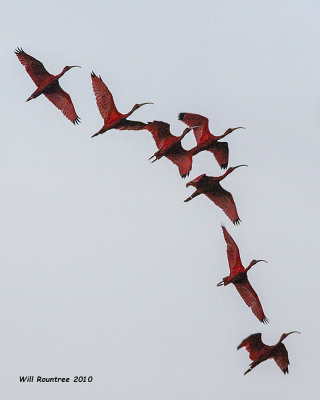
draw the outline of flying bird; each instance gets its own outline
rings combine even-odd
[[[199,176],[193,180],[187,183],[186,186],[193,186],[197,189],[193,194],[184,201],[188,202],[200,194],[204,194],[219,207],[220,207],[235,225],[238,225],[241,221],[238,215],[237,209],[231,193],[227,191],[221,187],[220,182],[224,178],[237,168],[248,165],[238,165],[240,166],[232,167],[228,168],[226,172],[222,176],[218,177],[213,177],[203,174]]]
[[[186,128],[181,136],[176,136],[170,133],[170,124],[162,121],[154,121],[148,123],[145,127],[152,135],[155,141],[156,145],[159,150],[150,157],[149,160],[154,158],[153,162],[165,156],[173,163],[178,166],[181,177],[184,178],[189,174],[192,167],[192,153],[189,151],[184,149],[181,144],[181,141],[184,137],[192,128]]]
[[[37,86],[37,88],[26,101],[36,98],[42,94],[46,96],[48,100],[54,104],[73,124],[78,124],[80,120],[76,113],[74,106],[70,97],[60,86],[58,81],[69,69],[80,66],[75,65],[71,66],[65,66],[60,74],[56,75],[52,75],[47,71],[42,63],[33,57],[24,52],[22,48],[18,48],[14,51],[19,60],[26,70],[29,75]]]
[[[230,128],[226,130],[224,134],[220,136],[216,136],[210,133],[208,125],[208,118],[198,114],[188,113],[179,113],[178,119],[182,121],[190,127],[193,127],[195,137],[197,142],[197,146],[193,150],[194,155],[202,151],[206,150],[211,152],[214,156],[222,169],[226,169],[228,165],[229,155],[228,142],[219,142],[219,140],[223,138],[232,132],[237,129],[245,129],[242,127]]]
[[[288,369],[289,361],[288,354],[287,350],[285,346],[282,342],[287,336],[293,333],[301,333],[297,331],[293,331],[288,333],[283,333],[279,341],[276,345],[270,346],[264,344],[261,339],[261,333],[252,334],[241,342],[241,344],[236,348],[239,349],[245,347],[249,354],[250,359],[253,361],[250,365],[250,368],[243,374],[245,375],[262,362],[270,358],[273,359],[284,374],[288,374]]]
[[[96,76],[93,71],[91,74],[93,90],[95,95],[98,108],[101,115],[104,120],[104,124],[102,128],[96,133],[91,137],[94,137],[107,131],[111,129],[126,130],[140,130],[145,129],[146,124],[142,122],[129,120],[127,118],[136,110],[142,106],[146,104],[152,104],[154,103],[147,102],[139,104],[135,104],[130,111],[126,114],[121,114],[117,109],[114,102],[113,97],[107,86],[105,85],[100,76]]]
[[[231,236],[228,232],[224,226],[222,226],[222,229],[227,246],[227,255],[230,271],[230,276],[224,277],[222,281],[217,284],[217,286],[227,285],[233,283],[235,287],[247,305],[249,307],[250,307],[255,316],[263,323],[269,322],[265,315],[259,299],[257,294],[251,285],[247,277],[247,273],[251,267],[257,263],[262,261],[267,262],[264,260],[252,260],[247,268],[244,268],[240,257],[240,253],[238,247]]]

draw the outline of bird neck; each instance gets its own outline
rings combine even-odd
[[[125,115],[124,117],[126,118],[130,116],[137,108],[138,108],[135,104],[130,111],[126,114]]]
[[[226,172],[222,175],[220,177],[219,176],[217,180],[220,181],[222,180],[233,171],[233,168],[228,168]]]

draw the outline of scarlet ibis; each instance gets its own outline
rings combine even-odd
[[[52,75],[47,71],[42,63],[33,57],[24,52],[22,48],[18,48],[14,51],[19,60],[26,70],[29,75],[37,86],[36,90],[26,101],[36,98],[42,94],[46,96],[48,100],[54,104],[73,124],[78,124],[80,120],[76,113],[74,106],[70,97],[60,86],[58,81],[69,69],[80,66],[75,65],[71,66],[65,66],[60,74],[56,75]]]
[[[217,286],[226,285],[233,283],[238,292],[245,302],[252,310],[256,317],[263,323],[269,322],[265,315],[260,302],[258,296],[252,287],[248,280],[247,273],[251,267],[257,263],[262,261],[267,262],[264,260],[252,260],[247,268],[244,268],[241,261],[240,254],[238,247],[233,239],[224,226],[222,226],[222,229],[227,246],[227,254],[230,271],[230,276],[224,277],[222,281],[217,284]]]
[[[239,165],[237,166],[228,168],[226,172],[222,176],[218,177],[207,176],[206,174],[202,174],[193,180],[187,183],[186,186],[193,186],[197,189],[193,194],[184,201],[187,202],[191,200],[195,197],[203,193],[219,207],[220,207],[235,225],[238,225],[241,221],[238,215],[237,209],[231,193],[227,191],[221,187],[220,182],[224,178],[237,168],[248,165]]]
[[[148,159],[154,158],[153,162],[165,156],[176,165],[178,166],[181,177],[184,178],[189,174],[192,167],[192,155],[190,151],[184,149],[181,144],[181,141],[184,137],[192,128],[186,128],[181,136],[176,136],[171,134],[170,129],[170,124],[162,121],[154,121],[148,123],[145,127],[152,135],[154,139],[159,150],[152,156]]]
[[[121,114],[117,109],[114,102],[113,97],[107,86],[103,83],[101,76],[97,77],[93,71],[91,74],[93,89],[95,95],[98,108],[101,115],[104,120],[104,124],[102,128],[96,133],[91,137],[94,137],[107,131],[111,129],[128,130],[140,130],[145,129],[146,124],[142,122],[138,121],[132,121],[127,119],[133,112],[142,106],[146,104],[152,104],[154,103],[147,102],[139,104],[135,104],[131,110],[126,114]]]
[[[188,113],[179,113],[178,119],[182,121],[190,127],[197,127],[193,128],[195,136],[197,142],[197,146],[193,150],[194,155],[202,151],[207,150],[212,152],[218,163],[222,169],[226,169],[228,165],[229,155],[228,142],[217,142],[235,130],[240,129],[245,129],[242,127],[230,128],[226,130],[224,134],[220,136],[215,136],[210,133],[208,126],[208,118],[198,114]]]
[[[274,360],[283,373],[287,375],[288,371],[289,359],[287,350],[285,346],[282,342],[287,336],[293,333],[301,333],[297,331],[293,331],[288,333],[283,333],[278,343],[272,346],[266,345],[262,342],[261,337],[261,333],[252,334],[241,342],[241,344],[236,348],[239,349],[245,347],[249,354],[250,359],[253,361],[250,365],[250,368],[243,374],[245,375],[262,362],[270,358]]]

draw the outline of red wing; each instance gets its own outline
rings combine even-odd
[[[158,148],[159,149],[163,146],[164,142],[169,138],[173,137],[173,136],[170,132],[170,124],[160,121],[152,121],[154,122],[149,122],[146,126],[146,128],[152,135],[155,141]]]
[[[284,373],[284,374],[288,373],[288,365],[290,364],[289,361],[287,349],[283,343],[281,343],[278,348],[276,352],[273,356],[273,358],[276,363],[279,367]]]
[[[212,137],[209,130],[208,125],[208,118],[205,117],[198,114],[188,113],[180,113],[178,118],[182,121],[188,126],[191,127],[195,126],[199,126],[198,128],[194,129],[194,133],[197,143],[197,144],[202,143],[206,141]]]
[[[105,122],[111,121],[118,118],[121,114],[118,111],[116,107],[111,93],[100,77],[98,77],[92,72],[91,74],[93,90],[95,94],[96,100],[97,105],[100,113]]]
[[[264,352],[268,350],[269,346],[266,345],[262,342],[261,337],[261,333],[257,333],[251,335],[242,341],[238,347],[236,348],[239,349],[245,347],[249,354],[250,359],[254,361],[255,360],[261,356]]]
[[[234,283],[235,286],[240,295],[243,299],[247,305],[249,307],[250,307],[255,316],[259,319],[260,322],[266,323],[269,321],[268,320],[265,315],[263,310],[259,299],[257,294],[252,287],[247,278],[245,278],[243,282],[239,283]]]
[[[146,124],[142,122],[138,121],[134,121],[125,119],[123,119],[119,124],[114,127],[115,129],[124,130],[141,130],[146,129]]]
[[[213,193],[204,193],[208,198],[214,202],[217,206],[221,208],[234,224],[238,224],[240,223],[240,219],[237,212],[236,206],[234,202],[233,198],[230,192],[227,191],[220,186],[218,190]]]
[[[231,276],[232,275],[236,273],[240,272],[244,270],[244,268],[242,264],[238,247],[231,236],[228,232],[224,226],[222,226],[222,229],[227,246],[227,254],[230,271]]]
[[[27,72],[37,86],[38,86],[45,80],[53,76],[47,71],[42,63],[33,57],[24,52],[21,48],[16,48],[15,53],[21,63],[25,68]]]
[[[190,172],[192,167],[192,156],[186,151],[182,148],[181,147],[181,151],[176,153],[172,153],[165,156],[176,165],[178,166],[181,177],[184,178],[189,175]]]
[[[60,86],[58,82],[56,82],[54,86],[54,89],[51,88],[49,93],[44,92],[44,94],[48,99],[50,101],[72,122],[77,125],[80,121],[80,119],[77,115],[71,99],[68,93],[65,92]]]
[[[214,144],[209,148],[207,150],[213,153],[214,156],[221,168],[223,169],[227,168],[228,164],[229,154],[228,143],[226,142],[214,142]]]

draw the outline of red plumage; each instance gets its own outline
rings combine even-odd
[[[232,196],[230,192],[221,187],[220,182],[223,179],[235,169],[241,166],[231,167],[220,177],[213,177],[203,174],[198,177],[192,181],[188,182],[186,186],[193,186],[197,189],[190,197],[185,200],[185,203],[189,201],[200,194],[204,194],[220,208],[221,208],[234,224],[236,225],[240,223],[240,220],[235,203]]]
[[[254,265],[258,262],[266,260],[252,260],[248,267],[244,268],[240,257],[240,253],[238,247],[233,239],[224,226],[222,226],[222,229],[227,246],[227,254],[230,272],[230,275],[224,278],[217,286],[226,285],[233,283],[238,292],[247,305],[251,309],[254,314],[261,322],[265,323],[269,322],[265,315],[261,304],[258,295],[252,287],[248,279],[247,274],[248,270]]]
[[[121,114],[117,109],[114,102],[112,94],[108,88],[103,81],[101,77],[96,76],[93,71],[91,74],[93,90],[95,95],[98,108],[101,115],[104,120],[104,124],[102,128],[95,134],[91,137],[94,137],[107,131],[111,129],[126,130],[140,130],[145,129],[146,124],[139,121],[135,121],[127,120],[127,117],[131,115],[132,113],[143,105],[153,103],[147,103],[135,104],[131,110],[131,111],[126,114]]]
[[[261,333],[252,334],[242,341],[237,348],[238,349],[245,347],[248,352],[249,352],[249,356],[252,361],[248,370],[243,374],[246,374],[262,362],[268,359],[273,359],[284,374],[288,374],[289,359],[287,350],[285,346],[282,342],[287,336],[293,333],[301,333],[296,331],[291,332],[282,334],[282,335],[278,343],[272,346],[267,345],[263,343],[261,337]]]
[[[61,73],[57,75],[53,75],[49,73],[41,62],[24,52],[21,48],[16,48],[15,53],[19,60],[26,70],[29,75],[37,86],[37,90],[26,100],[28,101],[37,97],[43,94],[47,97],[49,101],[53,103],[72,123],[77,124],[81,121],[77,115],[74,106],[70,97],[60,86],[58,80],[65,72],[74,67],[79,67],[77,66],[66,66]]]
[[[188,113],[179,113],[178,119],[182,121],[190,127],[193,127],[195,137],[197,142],[197,146],[192,149],[192,154],[195,155],[202,151],[206,150],[211,152],[213,154],[221,168],[223,169],[227,168],[228,164],[229,156],[229,150],[227,142],[218,142],[218,141],[237,129],[241,128],[243,127],[231,128],[227,129],[224,134],[220,136],[216,136],[212,134],[209,129],[209,123],[208,118],[198,114]]]
[[[181,136],[174,136],[170,131],[170,125],[162,121],[154,121],[148,123],[145,128],[147,130],[151,133],[159,150],[149,159],[155,158],[152,162],[156,161],[164,156],[170,160],[173,163],[178,166],[179,172],[182,178],[188,176],[192,167],[192,154],[188,151],[183,148],[181,144],[181,141],[185,135],[189,132],[189,128],[185,129],[185,130]]]

